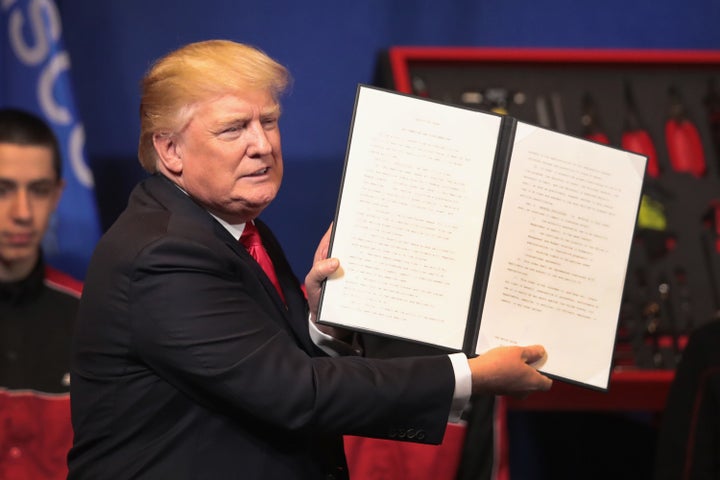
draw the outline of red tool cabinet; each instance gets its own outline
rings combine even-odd
[[[662,411],[675,366],[680,357],[688,333],[701,324],[717,319],[720,308],[720,51],[465,48],[427,47],[394,47],[385,52],[379,65],[377,84],[449,103],[510,114],[521,120],[633,150],[652,156],[646,176],[642,206],[627,272],[623,306],[620,312],[615,361],[609,391],[604,393],[557,382],[550,393],[509,401],[510,408],[527,410]]]

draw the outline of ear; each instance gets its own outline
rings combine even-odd
[[[153,144],[156,152],[163,167],[168,171],[176,175],[181,174],[183,165],[182,158],[182,150],[175,135],[164,133],[155,133],[153,136]]]

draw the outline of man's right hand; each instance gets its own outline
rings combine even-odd
[[[552,380],[539,372],[531,365],[545,357],[545,349],[541,346],[535,345],[533,346],[516,346],[498,347],[474,358],[468,360],[472,375],[472,393],[480,393],[523,397],[532,392],[549,390],[552,385]]]
[[[305,279],[305,284],[309,307],[313,319],[316,319],[320,294],[322,290],[322,285],[326,278],[336,272],[339,267],[339,263],[338,259],[327,257],[332,229],[332,223],[321,240],[316,250],[313,260],[313,264]]]

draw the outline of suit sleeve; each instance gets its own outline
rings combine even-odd
[[[132,328],[136,353],[158,376],[200,404],[232,417],[251,416],[276,427],[290,430],[362,435],[437,443],[442,440],[454,387],[452,366],[446,356],[381,360],[352,357],[332,358],[311,356],[299,347],[278,307],[270,302],[252,270],[225,246],[207,246],[181,239],[165,237],[144,249],[136,259],[131,281],[130,297]]]

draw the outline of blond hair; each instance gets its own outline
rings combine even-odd
[[[141,130],[138,151],[139,160],[145,170],[151,173],[157,172],[158,157],[153,144],[153,136],[158,133],[168,135],[178,132],[183,129],[191,117],[194,105],[201,101],[226,94],[234,94],[249,90],[268,90],[277,102],[291,80],[287,69],[256,48],[227,40],[210,40],[186,45],[166,55],[155,62],[142,80],[142,95],[140,107]]]

